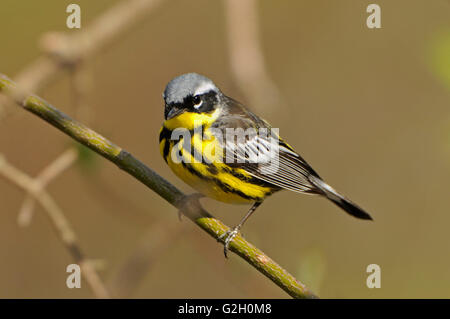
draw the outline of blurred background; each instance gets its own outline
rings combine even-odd
[[[323,298],[450,298],[450,2],[445,0],[376,1],[381,8],[381,30],[366,27],[368,1],[254,1],[160,0],[139,13],[137,18],[74,68],[65,68],[57,77],[33,90],[65,113],[75,117],[130,152],[186,193],[194,191],[174,176],[159,154],[158,135],[163,119],[162,91],[169,80],[182,73],[196,72],[210,77],[227,95],[237,98],[281,130],[280,134],[333,186],[370,212],[375,222],[355,220],[324,199],[283,191],[269,198],[244,227],[244,236]],[[285,298],[289,296],[235,254],[226,260],[220,245],[185,217],[180,223],[174,207],[106,160],[79,147],[72,140],[43,121],[7,102],[0,113],[0,152],[12,166],[34,178],[64,153],[66,166],[46,188],[71,225],[87,258],[92,259],[102,281],[114,296],[140,298]],[[0,298],[90,298],[95,295],[84,281],[80,290],[66,288],[66,265],[74,263],[41,206],[25,209],[26,193],[0,175]],[[49,32],[82,33],[122,1],[102,0],[80,0],[82,25],[79,31],[66,28],[66,6],[74,1],[24,1],[2,0],[0,15],[1,44],[0,72],[15,79],[53,43]],[[228,205],[205,198],[204,207],[228,225],[235,225],[249,207]],[[377,263],[381,268],[381,289],[370,289],[366,287],[366,266]]]

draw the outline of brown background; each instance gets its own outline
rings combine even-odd
[[[329,183],[368,210],[375,222],[358,221],[323,199],[282,192],[268,199],[243,229],[246,237],[323,297],[336,298],[450,297],[449,225],[450,221],[450,100],[449,95],[450,35],[450,3],[446,1],[376,1],[382,7],[382,30],[369,30],[365,25],[367,1],[260,1],[260,12],[262,45],[269,72],[285,100],[284,106],[274,105],[269,120]],[[101,276],[108,284],[147,231],[155,235],[151,239],[161,246],[144,278],[130,296],[140,298],[230,297],[237,298],[286,298],[286,294],[234,254],[228,261],[223,258],[222,247],[188,220],[178,221],[173,207],[107,161],[96,157],[90,169],[79,165],[66,172],[50,185],[49,190],[73,225],[88,256],[105,261]],[[88,99],[95,115],[90,126],[132,153],[184,191],[193,191],[172,174],[159,155],[158,132],[163,119],[162,91],[169,80],[178,74],[195,71],[211,78],[224,92],[245,102],[245,88],[237,89],[229,66],[223,2],[177,0],[164,2],[104,51],[89,61],[95,85]],[[15,219],[25,194],[0,178],[0,297],[63,298],[93,297],[86,284],[80,289],[66,289],[66,267],[73,260],[57,238],[43,211],[39,208],[29,228],[19,228]],[[65,8],[71,1],[24,1],[2,0],[0,14],[0,71],[12,77],[39,55],[37,40],[43,33],[53,30],[67,31]],[[33,176],[71,144],[70,139],[34,116],[19,110],[0,123],[0,151],[14,165]],[[68,77],[63,77],[38,93],[58,108],[72,115]],[[248,208],[205,200],[205,206],[219,218],[233,226]],[[117,1],[81,1],[83,27]],[[381,289],[367,289],[365,268],[372,263],[380,264],[382,271]],[[267,114],[256,105],[248,105],[263,116]]]

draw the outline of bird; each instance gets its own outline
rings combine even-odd
[[[250,208],[237,225],[220,236],[224,243],[224,253],[226,257],[231,242],[240,231],[243,225],[268,196],[281,190],[287,190],[299,193],[318,195],[326,198],[349,214],[359,219],[373,220],[368,213],[326,183],[310,165],[288,144],[278,135],[279,131],[239,102],[226,95],[208,77],[195,73],[187,73],[178,76],[169,81],[163,93],[164,107],[164,121],[159,134],[159,145],[161,155],[170,168],[178,177],[197,191],[200,195],[231,204],[251,204]]]

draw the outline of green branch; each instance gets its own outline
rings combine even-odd
[[[37,96],[25,94],[17,89],[16,84],[5,76],[0,74],[0,91],[10,95],[20,106],[44,120],[61,131],[105,158],[116,164],[119,168],[125,171],[140,181],[182,212],[200,227],[214,238],[223,242],[219,237],[226,232],[229,228],[202,208],[198,201],[184,194],[174,186],[129,153],[89,128],[71,118]],[[314,294],[305,286],[260,250],[245,240],[242,236],[238,235],[230,245],[230,250],[234,252],[241,257],[294,298],[315,298]]]

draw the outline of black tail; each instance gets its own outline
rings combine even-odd
[[[309,178],[310,182],[319,189],[324,196],[325,196],[335,204],[351,215],[358,218],[368,220],[373,220],[371,216],[362,209],[348,199],[341,195],[330,186],[320,179],[320,178],[310,174]]]

